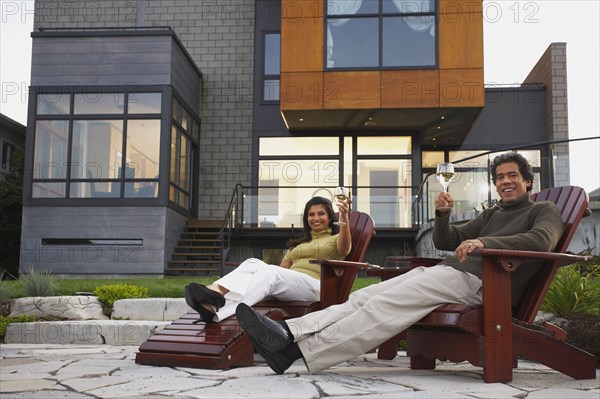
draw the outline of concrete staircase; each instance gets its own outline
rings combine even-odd
[[[197,220],[189,220],[172,255],[172,260],[168,262],[166,275],[179,276],[219,275],[223,256],[220,232],[223,222],[218,220]]]

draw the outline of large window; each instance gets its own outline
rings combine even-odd
[[[185,109],[177,99],[173,97],[170,155],[170,173],[169,200],[184,208],[191,209],[192,192],[193,182],[192,183],[193,147],[193,141],[197,142],[199,133],[199,128],[198,124]]]
[[[248,222],[257,221],[262,225],[281,227],[298,226],[301,221],[301,213],[307,200],[313,196],[318,195],[333,199],[333,188],[339,185],[351,187],[354,209],[370,213],[378,227],[408,228],[412,227],[411,205],[412,201],[412,141],[410,136],[321,137],[262,137],[259,141],[259,187],[256,200],[250,203],[248,211]],[[253,213],[253,205],[258,213]]]
[[[275,102],[279,101],[280,89],[280,33],[268,33],[264,35],[264,56],[263,85],[263,101],[268,102]]]
[[[432,67],[436,65],[436,45],[435,0],[327,0],[326,5],[326,68],[375,68]]]
[[[161,93],[117,92],[99,92],[92,93],[46,93],[37,95],[34,145],[32,198],[155,198],[158,194],[158,187],[160,156]]]

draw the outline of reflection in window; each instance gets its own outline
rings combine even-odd
[[[180,104],[174,97],[173,100],[173,106],[174,108],[170,143],[170,171],[169,200],[174,203],[186,209],[191,209],[192,175],[192,163],[194,148],[190,135],[193,134],[193,130],[197,128],[197,124],[192,120],[191,116]],[[180,108],[176,112],[175,108]]]
[[[157,197],[158,170],[160,147],[160,127],[161,93],[132,93],[38,94],[36,114],[49,120],[39,119],[35,122],[34,163],[32,198],[55,198],[67,196],[71,198],[152,198]],[[132,114],[154,115],[154,119],[130,119],[125,123],[124,107]],[[74,103],[74,111],[78,116],[76,120],[69,114],[69,106]],[[58,119],[63,114],[70,118],[64,120]],[[84,115],[94,115],[92,120]]]
[[[123,138],[122,134],[123,126],[123,122],[119,120],[93,120],[87,121],[76,120],[74,124],[71,151],[72,178],[114,179],[118,177],[117,171],[120,170]]]
[[[357,208],[370,214],[378,227],[411,227],[412,223],[411,213],[412,195],[412,172],[410,159],[386,160],[369,159],[371,160],[358,160],[357,165],[357,183],[359,187],[356,193]]]
[[[124,93],[105,93],[99,92],[95,93],[89,92],[91,93],[79,94],[75,94],[74,111],[75,114],[122,114],[124,111]]]
[[[431,168],[436,167],[437,164],[440,163],[444,162],[444,152],[442,151],[423,151],[422,154],[422,167],[425,168]]]
[[[41,179],[62,179],[66,178],[67,153],[68,127],[68,121],[59,120],[49,121],[45,121],[41,120],[36,122],[34,156],[34,169],[33,177]]]
[[[279,77],[280,73],[280,33],[269,33],[264,35],[264,56],[263,85],[263,101],[279,101],[279,91],[280,81]]]
[[[374,216],[377,226],[394,227],[412,227],[412,176],[411,137],[405,136],[320,137],[263,137],[259,138],[259,165],[258,175],[259,183],[258,198],[247,199],[246,223],[256,223],[278,227],[288,227],[293,223],[298,225],[306,199],[316,195],[332,198],[332,189],[339,185],[351,186],[354,196],[353,209],[367,212]],[[340,165],[344,166],[343,177],[340,173]],[[339,151],[343,142],[343,152]]]
[[[128,98],[128,114],[161,114],[161,93],[129,93]]]
[[[127,163],[133,170],[132,176],[125,176],[128,178],[157,178],[159,170],[160,140],[160,120],[154,119],[152,120],[128,120],[127,125],[127,147],[126,151],[127,157]]]
[[[339,152],[339,137],[321,137],[317,138],[313,137],[263,137],[259,139],[259,156],[277,156],[286,155],[290,156],[303,155],[337,155]],[[315,144],[318,140],[318,145]]]
[[[377,136],[369,136],[365,137],[357,137],[357,155],[407,155],[411,154],[411,137],[399,137]]]
[[[326,68],[394,67],[431,66],[436,65],[435,32],[435,2],[431,0],[416,1],[410,0],[372,0],[368,1],[354,0],[343,1],[337,0],[327,0],[326,38],[327,43]]]
[[[348,68],[377,67],[379,64],[378,26],[380,21],[376,18],[357,18],[353,19],[346,18],[342,19],[328,19],[327,32],[327,46],[328,51],[327,64],[327,68],[341,67]]]
[[[38,95],[37,108],[36,113],[39,115],[68,115],[70,112],[70,94],[66,93],[58,93],[54,94],[42,94]]]
[[[280,91],[280,79],[264,79],[264,86],[263,101],[279,101]]]
[[[431,66],[435,65],[435,42],[434,38],[435,34],[432,15],[427,17],[391,17],[383,19],[382,43],[383,67],[408,66]],[[426,28],[424,31],[416,27],[422,24]],[[431,21],[423,20],[425,18],[431,18]],[[428,22],[432,22],[427,29]]]

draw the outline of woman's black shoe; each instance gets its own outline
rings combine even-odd
[[[190,283],[185,288],[185,295],[186,303],[199,314],[199,318],[192,323],[195,324],[201,321],[207,322],[211,322],[215,315],[215,314],[204,307],[203,304],[208,304],[213,306],[218,311],[225,303],[225,299],[223,295],[200,284],[196,283]]]

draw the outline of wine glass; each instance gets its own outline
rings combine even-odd
[[[351,198],[351,194],[349,189],[345,187],[336,187],[334,191],[334,196],[336,201],[336,205],[340,206],[340,204],[345,202]],[[340,221],[337,221],[333,224],[340,226],[345,225],[345,223]]]
[[[438,163],[436,173],[436,177],[438,181],[442,184],[444,192],[448,192],[448,187],[450,183],[454,180],[455,176],[454,165],[451,163]]]

